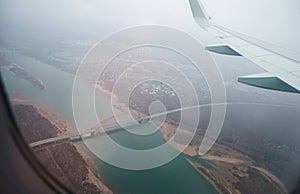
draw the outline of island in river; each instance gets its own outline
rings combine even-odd
[[[113,192],[101,181],[101,178],[92,160],[82,149],[71,142],[66,142],[57,145],[53,145],[50,147],[34,150],[35,155],[42,164],[47,170],[50,173],[59,181],[69,189],[77,193],[104,193],[108,194]],[[59,136],[67,131],[67,124],[55,114],[35,104],[22,100],[12,100],[13,104],[13,109],[21,131],[24,136],[25,140],[29,143],[48,138]]]
[[[16,64],[11,62],[4,58],[1,58],[0,56],[0,69],[2,68],[6,69],[12,73],[16,76],[22,79],[27,81],[34,86],[35,86],[41,89],[45,89],[46,87],[46,85],[38,78],[32,75],[25,70],[21,67]]]

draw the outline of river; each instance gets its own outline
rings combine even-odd
[[[130,194],[150,193],[217,193],[211,184],[205,179],[186,161],[185,156],[181,154],[170,162],[162,166],[148,170],[129,170],[121,169],[106,163],[98,158],[85,147],[83,143],[77,143],[81,145],[95,162],[105,184],[117,193],[132,193]],[[22,67],[27,71],[39,78],[47,85],[46,89],[42,90],[17,77],[3,69],[3,77],[8,92],[11,97],[18,97],[27,99],[41,104],[60,115],[69,122],[70,126],[74,129],[74,125],[72,109],[72,88],[74,76],[37,60],[33,58],[18,54],[7,58],[11,61]],[[133,135],[125,131],[115,133],[110,136],[116,141],[121,144],[134,149],[147,149],[165,143],[160,131],[147,136],[141,136]],[[110,99],[104,94],[97,90],[96,98],[101,100],[96,100],[96,106],[98,110],[100,118],[107,118],[111,113],[109,110]],[[89,120],[89,115],[83,114],[81,122],[86,122],[86,127],[91,127],[96,121]],[[88,91],[91,85],[82,80],[79,85],[80,89],[83,93]],[[149,123],[137,127],[148,128],[154,127]],[[96,137],[88,141],[94,141],[101,142],[101,137]],[[80,108],[85,109],[85,103],[80,103]],[[169,145],[169,151],[175,151]]]

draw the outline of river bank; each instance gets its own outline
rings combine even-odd
[[[210,167],[203,165],[196,160],[187,159],[190,164],[213,185],[218,192],[223,193],[288,193],[288,191],[284,185],[277,177],[267,170],[262,167],[256,166],[257,165],[254,160],[228,147],[221,144],[216,143],[210,151],[206,154],[202,156],[196,156],[200,159],[204,161],[210,165]]]
[[[194,168],[198,172],[210,182],[219,193],[243,193],[251,191],[254,193],[263,193],[273,191],[270,193],[287,193],[288,191],[282,182],[277,177],[267,170],[261,167],[254,165],[255,161],[249,157],[225,145],[221,144],[217,141],[208,153],[202,156],[198,156],[198,145],[193,144],[185,147],[174,141],[174,135],[177,130],[188,132],[186,130],[180,129],[175,125],[170,123],[165,122],[160,129],[161,132],[165,140],[172,146],[187,156],[186,159]],[[204,162],[209,165],[203,165],[199,160],[205,161]],[[190,158],[196,159],[194,161]],[[203,137],[197,137],[201,139]]]
[[[117,102],[119,102],[119,98],[117,96],[113,94],[108,90],[103,87],[99,84],[96,84],[96,89],[97,89],[104,94],[109,97],[110,97]]]
[[[198,155],[198,145],[194,144],[185,147],[176,142],[172,138],[177,130],[183,133],[190,133],[183,129],[178,129],[178,127],[171,123],[165,122],[160,129],[160,131],[165,141],[174,148],[182,152],[190,165],[208,181],[209,181],[214,188],[220,193],[242,193],[250,191],[261,193],[272,191],[274,193],[286,193],[286,190],[284,186],[274,175],[270,176],[271,173],[265,170],[268,174],[261,170],[259,170],[253,166],[246,166],[245,163],[255,163],[254,160],[226,146],[222,145],[217,142],[210,152],[200,158]],[[118,96],[113,95],[110,91],[99,85],[97,85],[97,89],[113,100],[117,104],[122,104],[119,100]],[[193,161],[188,159],[189,156],[198,158],[210,164],[214,167],[212,169],[208,168],[197,161]],[[136,110],[131,110],[140,115],[144,115],[144,114]],[[258,184],[262,185],[258,189]]]
[[[34,152],[40,162],[44,165],[48,172],[68,188],[77,193],[96,192],[112,194],[112,191],[101,181],[101,177],[95,165],[90,157],[78,146],[69,141],[65,143],[45,148],[44,149],[34,150]],[[14,99],[13,101],[13,108],[21,131],[28,143],[47,138],[58,136],[69,131],[68,128],[67,123],[63,120],[55,113],[48,110],[40,106],[26,100]]]
[[[197,149],[194,147],[190,145],[186,146],[186,147],[176,142],[173,137],[174,137],[176,131],[178,130],[183,133],[190,133],[183,129],[179,129],[176,125],[166,122],[165,121],[160,129],[161,134],[167,143],[176,149],[180,151],[186,155],[191,156],[197,156]]]
[[[14,98],[10,100],[13,105],[30,105],[34,107],[40,115],[46,119],[54,126],[58,129],[58,134],[56,135],[60,135],[67,132],[71,130],[71,129],[68,122],[60,115],[54,112],[47,107],[39,103],[30,101],[31,100],[24,99]]]

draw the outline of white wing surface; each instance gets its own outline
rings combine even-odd
[[[212,52],[223,54],[225,55],[242,56],[248,59],[261,67],[267,71],[267,73],[258,74],[239,77],[237,81],[250,85],[263,88],[288,92],[300,93],[300,63],[298,60],[285,56],[279,52],[269,49],[265,47],[253,38],[244,35],[230,30],[214,23],[206,13],[201,3],[197,0],[189,0],[193,16],[197,24],[202,28],[216,37],[220,40],[223,44],[206,46],[206,49]]]

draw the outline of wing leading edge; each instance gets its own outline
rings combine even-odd
[[[278,52],[266,48],[255,42],[253,38],[238,33],[225,28],[214,23],[212,21],[205,11],[201,3],[197,0],[189,0],[193,16],[196,23],[202,28],[223,42],[219,45],[211,45],[206,47],[207,50],[213,52],[226,55],[238,56],[242,56],[258,65],[267,71],[269,73],[258,74],[238,77],[238,82],[262,88],[275,90],[296,93],[300,93],[300,62],[289,57],[285,56]]]

